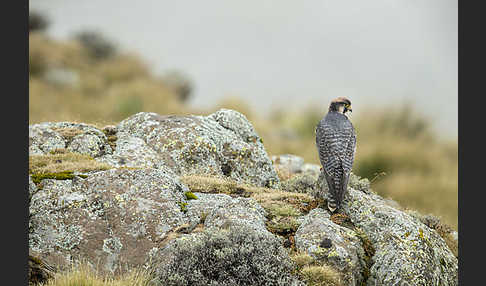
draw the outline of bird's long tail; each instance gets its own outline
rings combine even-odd
[[[341,173],[334,177],[332,180],[333,187],[331,188],[330,189],[330,196],[328,196],[328,209],[332,212],[333,212],[337,209],[339,209],[342,199],[343,195],[343,173]]]

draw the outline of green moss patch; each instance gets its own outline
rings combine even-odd
[[[188,200],[197,199],[199,198],[194,194],[195,193],[190,192],[185,192],[184,194],[186,199]]]
[[[38,184],[44,179],[66,180],[73,179],[76,175],[73,174],[73,171],[63,171],[65,172],[51,173],[45,173],[31,174],[32,181],[36,184]],[[88,176],[80,174],[79,177],[85,178]]]

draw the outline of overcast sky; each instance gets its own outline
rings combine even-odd
[[[68,38],[75,32],[87,29],[98,29],[125,50],[138,52],[157,74],[173,69],[181,70],[192,78],[195,88],[192,104],[206,107],[214,105],[224,96],[235,95],[245,98],[250,105],[264,112],[272,105],[289,106],[305,106],[310,103],[321,104],[324,112],[331,98],[344,95],[351,99],[356,115],[360,107],[398,102],[411,101],[428,114],[442,133],[455,137],[457,133],[458,45],[458,1],[442,0],[277,0],[273,1],[255,0],[216,0],[192,1],[144,0],[134,1],[110,0],[30,0],[30,9],[44,11],[52,22],[47,33],[56,38]]]

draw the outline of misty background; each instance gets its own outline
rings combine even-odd
[[[350,1],[228,1],[218,0],[196,1],[159,1],[155,0],[131,1],[30,0],[30,10],[40,11],[48,17],[50,24],[46,33],[57,39],[65,39],[82,30],[98,30],[118,45],[120,49],[135,52],[146,61],[153,72],[158,75],[171,70],[182,70],[190,77],[193,84],[193,94],[188,103],[193,106],[204,107],[212,106],[226,96],[238,96],[244,98],[249,105],[264,116],[269,108],[279,106],[298,109],[309,105],[322,106],[323,115],[331,99],[341,95],[352,99],[354,114],[371,105],[379,107],[394,102],[400,103],[409,102],[426,114],[439,132],[436,136],[457,138],[458,41],[457,1],[442,0]]]

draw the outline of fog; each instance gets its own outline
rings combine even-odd
[[[209,108],[228,95],[242,97],[263,115],[273,106],[293,108],[314,104],[321,105],[324,113],[331,98],[345,95],[352,100],[354,114],[370,105],[383,106],[393,102],[411,102],[430,117],[442,135],[456,137],[457,133],[458,41],[457,15],[458,9],[457,1],[441,0],[377,0],[359,1],[339,0],[264,1],[260,0],[232,1],[215,0],[197,1],[179,0],[175,1],[147,0],[143,1],[30,0],[30,9],[45,12],[51,23],[47,32],[53,37],[63,39],[71,37],[76,31],[96,29],[118,44],[120,49],[137,52],[157,74],[174,69],[182,71],[192,78],[195,90],[190,104]]]

